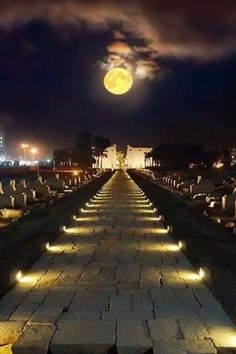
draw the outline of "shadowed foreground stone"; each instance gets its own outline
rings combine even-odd
[[[203,339],[199,340],[185,340],[169,341],[159,342],[155,341],[154,343],[154,347],[153,354],[217,354],[216,348],[215,348],[210,339]]]
[[[110,320],[81,320],[77,321],[69,320],[64,320],[59,322],[57,331],[52,340],[50,348],[52,354],[65,354],[67,353],[88,354],[92,353],[97,354],[105,354],[115,345],[116,335],[115,329],[116,325],[116,321]]]
[[[122,320],[118,320],[117,333],[117,350],[118,354],[138,354],[145,353],[152,348],[152,342],[149,336],[147,325],[147,323],[143,321],[124,319],[125,320],[120,319]]]
[[[45,325],[39,324],[41,325],[26,325],[22,333],[13,346],[12,349],[13,354],[47,354],[49,346],[50,341],[55,331],[56,326],[52,325]]]

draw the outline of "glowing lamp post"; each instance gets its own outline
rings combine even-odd
[[[27,149],[29,148],[29,144],[23,143],[21,145],[22,150],[23,148],[24,157],[25,165],[26,163],[27,155],[26,157],[27,153]]]
[[[30,151],[31,151],[33,162],[35,161],[35,157],[38,153],[38,149],[34,147],[32,147]]]

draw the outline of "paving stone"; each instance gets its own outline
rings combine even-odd
[[[81,284],[88,283],[92,281],[96,280],[96,279],[98,275],[101,270],[101,267],[99,266],[88,266],[84,271],[81,276],[79,282]]]
[[[216,299],[212,294],[208,288],[204,287],[201,287],[193,290],[194,293],[199,302],[201,303],[202,307],[212,307],[214,306],[219,307],[220,305],[218,301]]]
[[[5,295],[3,297],[0,301],[0,308],[16,307],[21,303],[28,292],[26,291],[17,290],[13,289],[13,290],[9,292]]]
[[[70,320],[90,320],[101,319],[102,315],[102,311],[94,309],[76,310],[72,309],[62,313],[58,320],[59,323],[59,321]],[[109,317],[103,319],[114,319],[116,318],[111,316]]]
[[[158,287],[151,289],[151,294],[154,305],[155,308],[159,308],[163,306],[168,306],[174,304],[176,300],[173,292],[172,288]]]
[[[147,323],[143,323],[143,321],[131,320],[126,319],[118,320],[117,329],[117,350],[118,354],[134,354],[145,353],[152,348],[152,342],[148,332]]]
[[[185,340],[186,339],[198,339],[209,338],[209,334],[206,329],[202,322],[197,317],[193,319],[194,318],[183,317],[179,317],[179,325],[183,334]]]
[[[138,263],[122,263],[120,264],[119,264],[116,276],[118,281],[128,281],[126,280],[137,281],[139,278],[139,273],[140,267]]]
[[[52,324],[56,323],[57,320],[60,316],[63,310],[63,307],[47,306],[44,304],[43,304],[34,312],[29,321],[29,323],[36,323],[40,324],[45,323]]]
[[[5,346],[0,346],[0,354],[12,354],[12,345],[7,345]]]
[[[58,324],[58,328],[52,340],[50,348],[52,354],[71,353],[83,354],[88,353],[100,354],[104,354],[113,347],[115,346],[116,336],[115,328],[116,326],[116,321],[108,320],[82,320],[76,321],[70,320],[72,321],[63,321]]]
[[[175,257],[171,256],[169,256],[165,255],[161,257],[162,259],[163,264],[166,265],[172,266],[176,266],[177,262]]]
[[[55,283],[56,279],[60,276],[61,272],[59,271],[54,271],[56,272],[51,272],[45,273],[45,274],[39,281],[36,286],[37,291],[38,290],[43,289],[43,290],[47,289],[49,290]]]
[[[175,354],[217,354],[216,348],[215,348],[210,339],[200,339],[196,340],[190,339],[192,340],[182,340],[168,341],[162,342],[154,341],[153,349],[153,353],[156,354],[165,354],[169,352]]]
[[[173,317],[166,317],[162,318],[157,318],[153,320],[149,320],[148,323],[149,328],[152,340],[161,341],[180,339],[184,338],[183,337],[182,334],[180,330],[177,318]]]
[[[49,344],[52,337],[55,331],[56,327],[53,325],[35,325],[26,325],[23,331],[16,341],[12,347],[12,354],[27,354],[31,353],[44,354],[48,353]]]
[[[117,309],[116,311],[103,311],[102,314],[102,318],[105,319],[123,319],[141,321],[147,321],[148,319],[152,319],[154,318],[154,314],[152,311],[148,310],[137,310],[139,311]]]
[[[76,294],[70,306],[70,310],[81,310],[86,311],[95,310],[102,311],[109,308],[110,300],[110,295],[107,293],[90,292],[86,291],[84,292],[80,292]]]
[[[177,305],[173,304],[172,306],[161,306],[158,308],[154,310],[155,316],[156,317],[185,317],[195,319],[197,316],[197,314],[195,310],[190,308],[184,307],[185,306],[180,307]]]
[[[232,326],[223,326],[217,325],[219,326],[211,326],[207,327],[207,329],[214,344],[217,348],[225,349],[228,348],[234,348],[235,351],[236,343],[236,328]]]
[[[153,354],[190,354],[185,351],[180,349],[178,349],[173,345],[170,344],[170,345],[163,343],[159,344],[156,344],[153,351]]]
[[[72,274],[65,274],[61,273],[63,274],[59,277],[57,279],[54,284],[54,286],[59,287],[64,287],[73,286],[73,285],[78,283],[79,279],[81,274],[76,274],[78,275]]]
[[[15,311],[16,307],[11,307],[13,306],[9,307],[9,306],[7,307],[0,307],[0,321],[7,321],[11,316],[14,311]]]
[[[10,318],[10,320],[19,321],[28,321],[33,314],[36,310],[39,307],[40,303],[32,302],[26,302],[26,303],[19,305],[13,313]]]
[[[115,312],[123,310],[127,311],[132,309],[131,300],[131,295],[124,293],[120,294],[112,294],[111,297],[110,309]]]
[[[149,285],[153,287],[158,286],[159,282],[161,277],[160,270],[157,266],[147,266],[146,264],[149,264],[150,259],[149,261],[145,262],[145,265],[146,266],[141,266],[140,273],[140,280],[142,287]]]
[[[53,287],[49,293],[48,293],[43,302],[44,306],[49,307],[69,307],[75,295],[76,291],[76,287]]]
[[[176,302],[180,307],[183,306],[191,308],[198,309],[200,308],[200,304],[199,303],[194,295],[194,293],[191,289],[187,288],[173,288],[174,293],[176,300]]]
[[[140,284],[137,280],[137,282],[119,281],[117,283],[117,287],[118,291],[123,290],[136,289],[140,289]]]
[[[50,265],[51,265],[51,260],[52,262],[53,255],[49,254],[44,254],[37,260],[31,268],[32,273],[33,272],[38,271],[43,271],[41,270],[47,271]]]
[[[132,306],[134,310],[153,310],[153,303],[152,301],[150,292],[144,291],[146,292],[142,292],[138,291],[137,292],[132,294]]]
[[[205,308],[204,309],[200,308],[202,309],[197,309],[196,312],[203,323],[207,326],[214,326],[233,327],[233,323],[232,322],[228,316],[227,317],[225,313],[222,308],[221,311],[216,311],[211,309]]]
[[[25,322],[13,321],[1,321],[0,324],[0,348],[1,346],[5,346],[11,344],[12,344],[16,341],[23,329],[25,325]],[[1,350],[0,352],[1,354]]]

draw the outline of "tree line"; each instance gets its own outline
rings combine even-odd
[[[85,169],[91,167],[95,164],[97,168],[102,168],[102,159],[106,154],[106,150],[111,144],[110,139],[106,137],[99,136],[95,136],[89,132],[83,132],[78,134],[76,140],[75,145],[69,148],[61,149],[55,149],[53,153],[53,157],[56,165],[67,165],[71,166],[75,165],[80,167],[81,169]]]
[[[213,164],[218,161],[221,161],[226,167],[230,165],[231,160],[230,149],[218,150],[207,150],[201,145],[179,144],[162,144],[153,148],[151,152],[146,155],[146,160],[150,159],[153,166],[158,166],[167,169],[188,169],[190,164],[197,165],[201,165],[207,167],[212,167]]]

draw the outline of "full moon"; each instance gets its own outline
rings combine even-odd
[[[124,94],[129,91],[132,86],[133,82],[132,76],[130,72],[127,69],[118,67],[112,69],[107,72],[104,78],[104,85],[107,90],[111,93],[115,95],[120,95]]]

